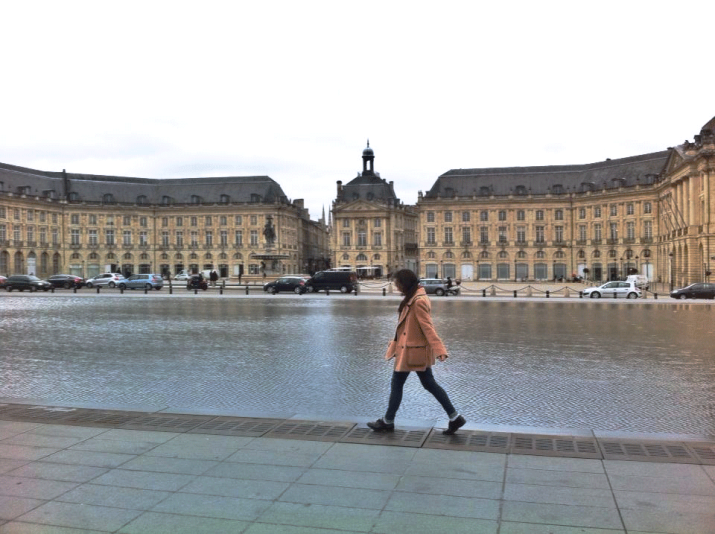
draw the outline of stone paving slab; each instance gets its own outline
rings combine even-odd
[[[363,441],[325,440],[325,428],[314,426],[316,439],[243,435],[196,432],[198,419],[168,415],[158,423],[174,419],[173,430],[141,430],[49,422],[0,421],[0,534],[187,533],[305,534],[319,532],[413,533],[586,534],[713,534],[715,530],[715,466],[698,463],[573,457],[557,455],[517,454],[514,449],[485,452],[479,448],[488,435],[528,438],[523,432],[468,431],[480,441],[473,449],[419,446]],[[562,434],[538,432],[530,442],[544,448],[553,447]],[[559,448],[574,448],[576,440],[588,440],[586,433],[572,436]],[[668,442],[708,444],[702,441],[672,440]],[[299,431],[312,433],[308,425]]]

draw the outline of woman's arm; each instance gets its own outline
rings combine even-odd
[[[413,304],[414,314],[425,337],[434,355],[442,361],[448,356],[447,350],[436,331],[432,322],[429,305],[424,298],[417,298]]]

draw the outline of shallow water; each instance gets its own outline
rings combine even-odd
[[[0,298],[0,397],[45,399],[57,404],[87,403],[164,406],[193,409],[222,409],[335,416],[376,417],[384,414],[392,366],[381,359],[396,322],[397,299],[304,296],[233,298],[185,297],[41,296]],[[712,305],[668,304],[632,305],[625,302],[546,302],[433,299],[433,321],[451,353],[448,362],[435,366],[435,376],[470,422],[633,431],[715,434],[715,362],[713,309]],[[414,376],[408,379],[399,418],[444,418],[439,406]]]

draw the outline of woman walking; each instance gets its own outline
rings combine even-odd
[[[408,269],[401,269],[392,276],[397,289],[404,295],[398,310],[399,318],[394,338],[390,343],[384,358],[388,360],[395,358],[395,365],[391,382],[391,390],[387,412],[383,418],[366,424],[374,431],[394,431],[394,418],[401,404],[404,383],[412,370],[416,372],[424,388],[432,394],[443,407],[449,418],[448,428],[442,434],[452,435],[466,423],[466,419],[457,412],[443,388],[438,385],[434,378],[431,368],[438,358],[442,362],[448,357],[447,350],[433,327],[430,313],[431,305],[424,289],[419,286],[419,281],[415,273]]]

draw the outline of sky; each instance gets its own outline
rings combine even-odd
[[[368,139],[375,153],[375,170],[394,185],[398,198],[414,205],[419,191],[428,191],[440,175],[452,169],[591,163],[663,150],[691,139],[715,114],[713,47],[715,2],[615,1],[376,1],[132,1],[114,2],[0,0],[2,75],[0,86],[0,162],[43,170],[151,178],[267,175],[277,181],[291,200],[303,198],[313,220],[330,211],[338,180],[348,183],[362,170],[362,152]]]

